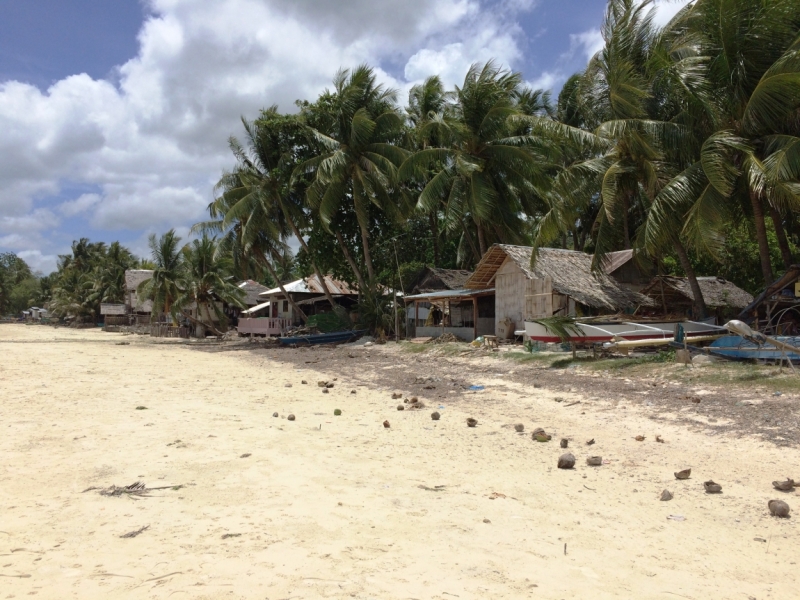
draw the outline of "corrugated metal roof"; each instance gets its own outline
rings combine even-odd
[[[471,289],[445,290],[419,294],[405,297],[404,300],[409,301],[409,300],[432,299],[432,300],[465,297],[470,297],[495,292],[494,288],[490,288],[481,290]]]
[[[324,291],[320,282],[316,275],[312,275],[304,279],[301,279],[285,284],[284,287],[288,293],[306,293],[323,294]],[[331,294],[342,295],[357,295],[358,292],[350,288],[347,283],[334,279],[327,274],[324,278],[326,284]],[[282,293],[280,287],[277,287],[260,293],[259,296],[263,297]]]

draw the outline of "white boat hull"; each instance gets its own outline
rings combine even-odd
[[[685,334],[691,336],[719,334],[723,329],[714,325],[712,318],[705,322],[686,321],[682,322],[612,322],[604,323],[600,322],[582,323],[578,320],[576,324],[584,334],[571,337],[570,341],[578,343],[599,343],[611,341],[615,339],[636,340],[640,339],[673,338],[678,324],[682,324]],[[525,321],[525,333],[527,338],[533,341],[552,343],[557,343],[563,340],[540,324],[535,322]]]

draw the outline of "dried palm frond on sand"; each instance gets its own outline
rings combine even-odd
[[[132,496],[139,496],[141,497],[148,496],[151,491],[167,489],[172,489],[176,490],[181,489],[183,485],[152,487],[154,488],[147,488],[145,483],[137,481],[127,486],[120,487],[113,485],[107,488],[91,487],[84,489],[82,493],[95,490],[99,490],[99,494],[106,496],[121,496],[125,495]]]

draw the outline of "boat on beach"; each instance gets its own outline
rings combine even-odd
[[[604,318],[599,318],[576,319],[571,328],[573,332],[568,341],[580,344],[587,343],[601,343],[619,340],[640,340],[660,338],[667,339],[673,339],[678,325],[682,326],[687,336],[703,336],[719,334],[721,329],[714,322],[714,317],[702,321],[670,320],[659,321],[653,320],[628,321],[620,319]],[[537,321],[525,321],[525,335],[529,340],[546,343],[554,343],[563,342],[562,338],[542,323]]]
[[[279,343],[284,346],[313,345],[337,343],[345,343],[354,341],[366,333],[368,330],[350,330],[337,332],[290,336],[277,338]]]

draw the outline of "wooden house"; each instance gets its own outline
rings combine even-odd
[[[300,317],[296,314],[288,298],[284,296],[279,286],[262,292],[258,295],[261,303],[242,313],[238,323],[239,334],[264,335],[279,335],[290,327],[302,324]],[[308,316],[333,310],[316,275],[312,275],[304,279],[298,279],[283,286],[289,296],[303,311]],[[326,275],[325,282],[336,303],[349,310],[357,303],[358,293],[345,283]]]
[[[418,276],[411,289],[406,292],[410,295],[413,295],[438,291],[463,289],[467,280],[473,273],[467,270],[460,270],[446,269],[431,267],[426,267]]]
[[[152,277],[154,271],[150,270],[135,269],[137,270],[125,270],[125,304],[127,309],[127,313],[131,316],[131,321],[137,324],[145,324],[150,322],[153,305],[151,300],[142,300],[138,297],[137,290],[138,286]]]
[[[633,249],[610,252],[606,255],[602,263],[603,272],[631,291],[639,292],[649,284],[656,273],[655,265],[646,260],[634,256]]]
[[[498,337],[508,338],[515,334],[522,335],[525,320],[558,316],[578,316],[614,313],[634,309],[643,302],[650,304],[649,300],[626,288],[604,273],[594,273],[591,268],[592,256],[583,252],[546,248],[539,249],[534,266],[531,266],[532,247],[495,244],[484,255],[465,285],[470,290],[494,289],[495,306],[494,310],[495,330]]]
[[[717,324],[721,324],[739,313],[753,302],[753,296],[731,282],[719,277],[697,277],[707,310],[717,318]],[[668,314],[692,317],[693,301],[694,297],[687,278],[672,276],[657,276],[651,282],[641,293],[651,299],[655,307],[656,311]]]
[[[441,328],[445,321],[445,315],[450,315],[449,306],[450,301],[456,302],[455,295],[446,300],[446,295],[437,297],[437,293],[450,291],[463,290],[466,281],[472,273],[466,270],[455,270],[430,267],[426,267],[417,277],[410,289],[406,291],[406,337],[428,337],[433,334],[429,331],[422,331],[422,329],[433,327]],[[477,322],[477,318],[470,318],[465,319],[457,318],[458,326],[473,329]],[[460,337],[467,337],[471,339],[476,335],[476,331],[456,333]],[[471,297],[468,292],[460,301],[472,303]],[[431,310],[441,311],[431,319]],[[426,296],[434,294],[433,302]],[[421,332],[417,332],[417,328],[422,328]],[[463,307],[458,310],[463,314]]]

